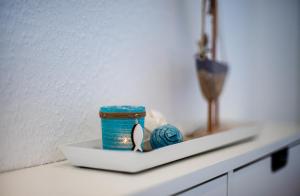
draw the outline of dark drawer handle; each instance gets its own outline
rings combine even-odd
[[[271,164],[272,172],[275,172],[281,169],[287,165],[288,159],[288,148],[283,148],[285,149],[282,149],[276,152],[271,155]]]

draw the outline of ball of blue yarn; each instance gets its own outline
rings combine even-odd
[[[167,124],[154,129],[151,135],[150,142],[152,148],[155,149],[170,145],[182,142],[183,141],[183,137],[180,131],[175,126],[168,124]]]

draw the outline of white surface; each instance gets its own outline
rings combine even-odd
[[[227,177],[225,174],[224,176],[218,177],[218,178],[200,185],[196,187],[179,194],[181,196],[217,196],[227,196]]]
[[[186,189],[211,179],[252,161],[253,161],[300,139],[300,126],[272,124],[274,125],[266,125],[257,139],[236,145],[206,153],[143,172],[136,174],[128,174],[96,170],[79,168],[71,166],[66,162],[62,162],[0,174],[0,191],[1,195],[13,196],[18,195],[29,195],[33,196],[38,195],[62,195],[66,196],[71,195],[114,195],[135,194],[158,195],[169,195]]]
[[[30,0],[26,1],[10,0],[0,0],[0,104],[1,108],[0,121],[0,171],[30,166],[59,160],[64,158],[57,147],[62,144],[87,140],[100,136],[98,109],[100,105],[115,104],[144,104],[148,107],[160,110],[170,122],[180,126],[186,131],[190,131],[197,127],[205,118],[207,106],[200,93],[196,76],[193,56],[196,51],[196,44],[199,34],[199,0],[165,0],[161,1],[137,0],[112,1],[108,0],[80,1],[52,0]],[[227,58],[231,65],[230,72],[221,101],[221,117],[247,121],[256,120],[279,120],[296,121],[300,119],[299,100],[299,52],[300,21],[299,0],[251,1],[228,0],[220,2],[220,22],[222,36],[221,40],[225,43]]]
[[[64,153],[67,158],[73,165],[87,167],[133,173],[141,171],[184,158],[211,150],[247,139],[254,137],[259,133],[261,127],[251,125],[253,126],[246,126],[202,137],[161,148],[149,152],[139,153],[128,151],[121,151],[103,150],[99,140],[94,140],[65,146],[62,148]]]
[[[271,170],[271,158],[269,157],[248,166],[238,171],[233,173],[232,177],[232,181],[233,189],[232,196],[251,196],[255,195],[270,196],[280,196],[284,195],[291,196],[299,196],[300,192],[299,181],[300,183],[300,145],[298,145],[289,149],[287,165],[274,173]]]

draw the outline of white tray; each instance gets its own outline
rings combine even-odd
[[[180,143],[168,146],[147,152],[142,153],[129,151],[102,150],[101,140],[94,140],[63,146],[62,149],[63,153],[73,166],[78,166],[99,169],[118,171],[132,173],[138,172],[177,160],[214,149],[248,139],[255,137],[259,132],[259,127],[255,126],[246,126],[225,131],[202,137],[190,140]]]

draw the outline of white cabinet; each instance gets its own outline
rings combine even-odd
[[[288,148],[276,152],[257,161],[245,165],[230,172],[228,175],[224,175],[207,182],[191,188],[178,194],[180,195],[186,195],[223,196],[223,195],[234,196],[283,196],[281,195],[290,196],[300,196],[300,145]]]
[[[299,196],[300,194],[300,145],[298,145],[288,149],[287,164],[276,171],[272,171],[272,156],[267,157],[254,163],[248,165],[244,167],[233,172],[230,179],[230,195],[237,196],[251,196],[255,195],[270,196]],[[279,157],[278,161],[282,161]]]
[[[223,175],[223,176],[216,178],[210,181],[204,183],[195,187],[189,189],[177,195],[184,196],[191,196],[195,195],[208,196],[226,196],[227,194],[227,175]]]
[[[0,196],[5,195],[17,196],[26,194],[31,196],[50,195],[62,195],[66,196],[83,195],[150,195],[178,195],[225,196],[300,196],[300,145],[293,145],[300,141],[300,126],[290,126],[275,124],[273,125],[266,125],[261,131],[258,137],[252,140],[222,148],[195,156],[181,161],[177,161],[173,163],[133,175],[106,171],[85,169],[70,166],[69,163],[64,161],[0,174]],[[289,146],[288,151],[279,150]],[[274,172],[274,168],[281,168]]]
[[[182,195],[187,196],[187,195],[220,196],[272,196],[300,196],[300,145],[299,145],[288,148],[284,148],[254,162],[251,162],[239,168],[234,169],[233,172],[229,171],[228,175],[224,175],[190,188],[179,193],[178,195]]]

